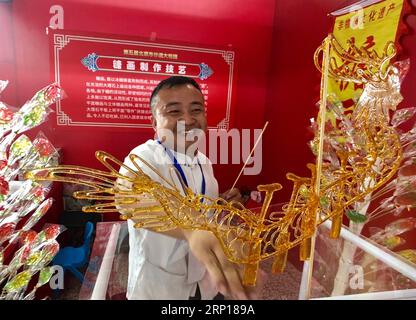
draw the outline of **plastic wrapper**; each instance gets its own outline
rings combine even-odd
[[[13,126],[13,131],[18,133],[22,133],[35,127],[39,125],[45,121],[47,116],[50,111],[49,106],[59,100],[63,98],[64,93],[62,89],[56,84],[51,84],[42,89],[35,94],[32,99],[25,103],[15,116],[15,120]]]
[[[39,249],[55,240],[59,235],[61,233],[67,229],[62,225],[54,224],[50,224],[46,226],[45,227],[45,228],[37,234],[36,238],[32,241],[31,247],[35,249]]]
[[[35,127],[45,121],[50,111],[49,106],[62,98],[64,94],[61,88],[54,83],[39,91],[15,113],[6,103],[0,102],[0,249],[0,300],[19,299],[34,299],[37,289],[48,282],[52,274],[52,269],[47,266],[52,260],[59,250],[59,245],[55,238],[66,228],[60,225],[46,225],[43,230],[38,233],[30,229],[47,213],[53,202],[53,199],[45,199],[50,190],[50,183],[39,183],[29,180],[22,179],[24,171],[31,168],[47,167],[52,164],[56,165],[58,160],[58,153],[51,143],[42,132],[32,141],[22,133]],[[26,292],[31,278],[37,276],[37,283],[30,292]],[[8,81],[0,81],[0,93],[6,86]],[[29,215],[23,222],[19,224],[20,220]],[[5,257],[6,251],[10,254]]]
[[[21,229],[22,232],[27,232],[43,217],[52,205],[53,204],[53,200],[54,199],[50,198],[41,203],[35,211],[31,216],[25,223]]]
[[[8,81],[6,80],[0,80],[0,94],[2,93],[7,86],[8,85]]]
[[[8,216],[15,214],[20,218],[24,217],[33,210],[37,208],[39,204],[43,201],[50,190],[50,188],[29,180],[27,180],[21,184],[20,188],[9,196],[3,203],[3,210],[0,211],[0,218]]]
[[[31,148],[28,155],[24,160],[19,162],[20,171],[26,171],[32,169],[40,168],[57,165],[59,156],[58,152],[51,142],[47,138],[43,133],[44,132],[39,132],[34,140]]]
[[[30,139],[25,135],[21,135],[11,144],[8,160],[8,164],[9,166],[13,166],[16,162],[23,158],[28,156],[33,146],[33,145]]]
[[[37,92],[32,99],[27,102],[21,107],[19,111],[14,114],[11,121],[8,123],[8,127],[4,128],[3,131],[11,130],[7,135],[4,135],[0,141],[0,150],[6,150],[16,137],[18,135],[39,125],[44,122],[51,111],[49,107],[50,105],[63,98],[65,94],[61,88],[56,84],[51,84]],[[10,113],[7,117],[11,117]]]
[[[6,129],[8,128],[7,124],[9,124],[13,118],[14,114],[13,113],[5,103],[1,102],[0,103],[0,127]]]

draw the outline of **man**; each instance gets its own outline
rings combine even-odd
[[[134,228],[134,221],[128,220],[130,243],[127,299],[188,299],[194,296],[198,296],[203,299],[212,299],[218,292],[236,299],[248,299],[248,291],[241,285],[240,268],[229,261],[224,254],[219,242],[211,232],[199,230],[189,230],[177,229],[162,233],[154,232],[150,230]],[[152,93],[150,100],[152,115],[152,125],[158,138],[157,140],[150,140],[134,149],[129,153],[138,155],[158,170],[164,178],[172,181],[178,189],[182,190],[181,180],[194,192],[213,198],[218,197],[218,184],[213,173],[212,164],[196,147],[195,141],[207,128],[204,98],[199,86],[192,78],[176,76],[161,81]],[[237,188],[226,192],[223,197],[228,200],[241,201],[241,196]],[[153,171],[143,164],[139,164],[144,172],[157,182],[164,183]],[[134,169],[129,157],[125,157],[125,165]],[[126,174],[126,169],[120,169],[122,173]],[[176,167],[176,171],[172,171],[172,167]]]

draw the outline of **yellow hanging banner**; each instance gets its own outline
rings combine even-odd
[[[348,51],[352,50],[351,47],[364,48],[370,51],[375,51],[381,57],[386,45],[390,41],[395,42],[398,38],[399,30],[406,0],[365,0],[331,13],[330,15],[334,18],[333,34],[342,47]],[[357,97],[362,93],[363,84],[356,83],[338,80],[329,79],[328,88],[328,93],[334,93],[340,101],[346,101]],[[351,70],[355,70],[360,66],[334,55],[332,57],[340,68],[348,67]]]

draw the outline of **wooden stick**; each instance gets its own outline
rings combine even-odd
[[[230,190],[230,191],[234,188],[236,184],[243,172],[243,171],[247,164],[250,158],[258,144],[264,132],[268,125],[268,121],[267,121],[264,126],[261,133],[260,134],[256,142],[246,160],[239,174],[233,184]]]

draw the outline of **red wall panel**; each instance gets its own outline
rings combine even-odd
[[[318,109],[315,105],[319,99],[320,73],[315,67],[313,61],[314,50],[319,46],[331,27],[329,18],[325,15],[335,10],[351,4],[357,1],[310,0],[312,1],[293,0],[289,1],[276,1],[273,38],[272,59],[266,107],[266,118],[270,120],[270,125],[265,136],[266,153],[262,183],[278,182],[283,184],[284,189],[276,193],[275,202],[284,202],[289,200],[293,184],[284,177],[287,172],[292,172],[300,176],[310,176],[310,172],[306,167],[306,163],[315,161],[307,144],[313,137],[307,128],[310,124],[309,119],[316,116]],[[409,27],[408,34],[401,38],[402,50],[401,58],[411,58],[411,68],[402,88],[404,99],[402,107],[416,106],[416,92],[413,87],[416,80],[416,46],[415,35],[416,25],[415,6],[412,14],[405,19]],[[290,252],[291,260],[300,266],[297,256],[297,249]],[[386,223],[388,218],[382,218],[377,223],[383,227]],[[409,238],[407,245],[411,247],[416,245],[416,241]]]
[[[243,6],[239,0],[225,1],[200,1],[182,0],[173,2],[160,0],[126,1],[66,1],[58,3],[64,7],[64,29],[141,37],[143,39],[156,39],[201,46],[213,46],[221,48],[228,48],[236,52],[235,65],[237,79],[234,101],[237,112],[231,116],[236,128],[261,128],[264,123],[264,115],[274,13],[274,0],[255,0],[245,1]],[[44,33],[50,19],[49,8],[56,2],[49,0],[34,1],[26,0],[14,0],[13,5],[14,33],[16,52],[16,63],[18,94],[18,103],[21,104],[37,90],[50,82],[48,36]],[[54,117],[41,128],[55,145],[63,149],[64,163],[95,166],[94,152],[99,149],[104,149],[120,158],[124,157],[131,148],[154,136],[150,130],[133,129],[56,127]],[[233,165],[229,166],[217,165],[216,171],[220,179],[220,189],[225,190],[231,186],[242,165]],[[258,177],[243,177],[240,183],[255,185],[260,182]]]

